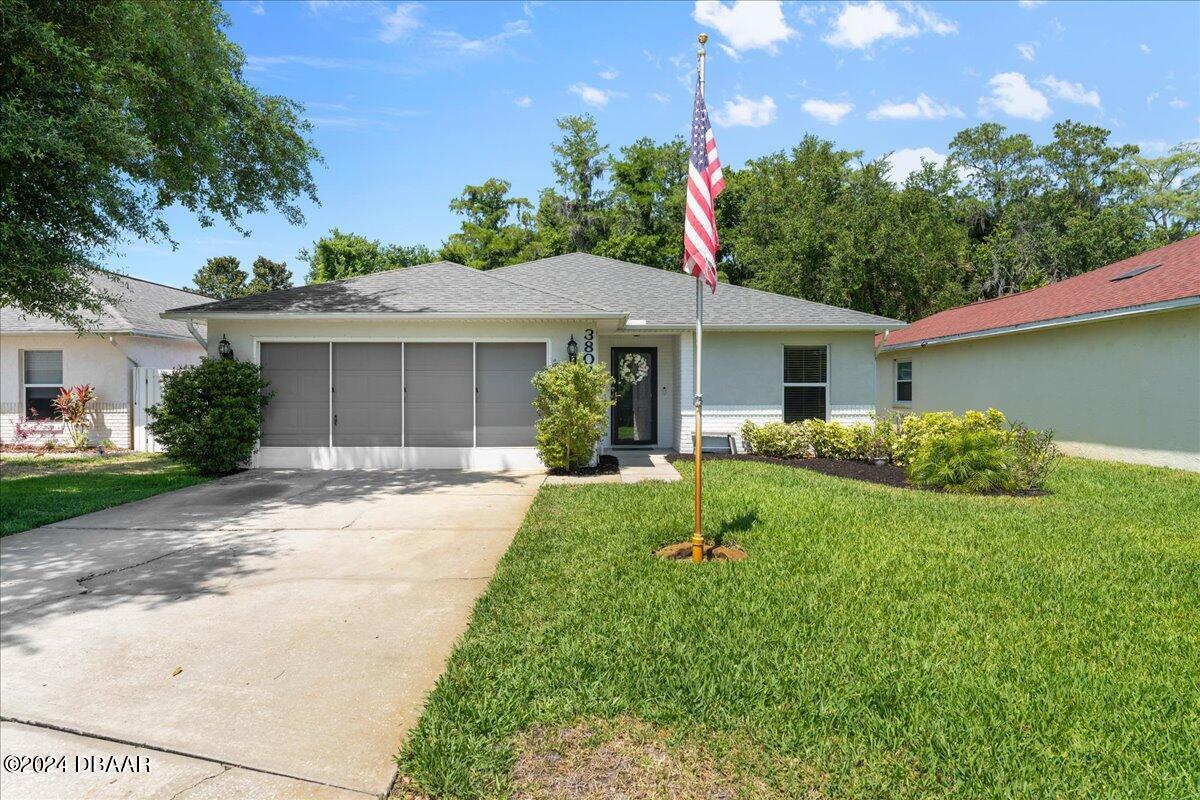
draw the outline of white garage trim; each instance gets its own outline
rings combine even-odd
[[[552,354],[552,339],[543,337],[317,337],[253,337],[253,363],[261,365],[261,345],[279,343],[329,343],[329,444],[325,447],[303,446],[260,446],[253,457],[252,466],[263,468],[373,469],[465,469],[469,470],[534,469],[543,467],[535,447],[478,447],[477,344],[543,344],[545,348],[545,365],[550,366]],[[412,447],[407,445],[408,429],[403,377],[407,370],[402,370],[402,447],[386,447],[334,446],[333,404],[334,374],[334,345],[341,343],[384,343],[415,344],[438,343],[470,344],[472,348],[472,447]],[[407,355],[402,347],[402,362],[406,366]]]

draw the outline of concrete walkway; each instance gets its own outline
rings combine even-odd
[[[545,485],[583,485],[599,483],[622,483],[629,484],[650,481],[672,482],[681,480],[681,475],[667,459],[668,451],[634,450],[619,450],[612,453],[618,458],[620,465],[620,474],[582,475],[548,475],[545,480]]]
[[[394,773],[393,756],[421,711],[422,703],[541,483],[541,474],[254,471],[4,538],[0,543],[0,744],[1,755],[68,756],[63,769],[3,773],[3,798],[362,798],[385,793]],[[99,755],[132,756],[119,773]],[[149,772],[136,771],[139,756],[149,760]]]

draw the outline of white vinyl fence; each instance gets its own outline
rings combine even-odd
[[[162,450],[147,427],[151,420],[146,410],[150,407],[159,403],[161,399],[162,377],[173,371],[168,369],[139,368],[134,369],[133,401],[134,449],[138,451],[151,452],[158,452]]]

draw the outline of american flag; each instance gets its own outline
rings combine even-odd
[[[692,129],[684,230],[684,254],[683,271],[697,277],[702,277],[715,294],[717,284],[716,267],[716,253],[719,245],[713,203],[724,187],[723,175],[714,138],[699,81],[696,89]]]

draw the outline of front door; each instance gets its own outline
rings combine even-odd
[[[619,348],[613,347],[612,351],[613,395],[615,402],[611,412],[611,440],[613,445],[654,445],[657,441],[657,348]]]

